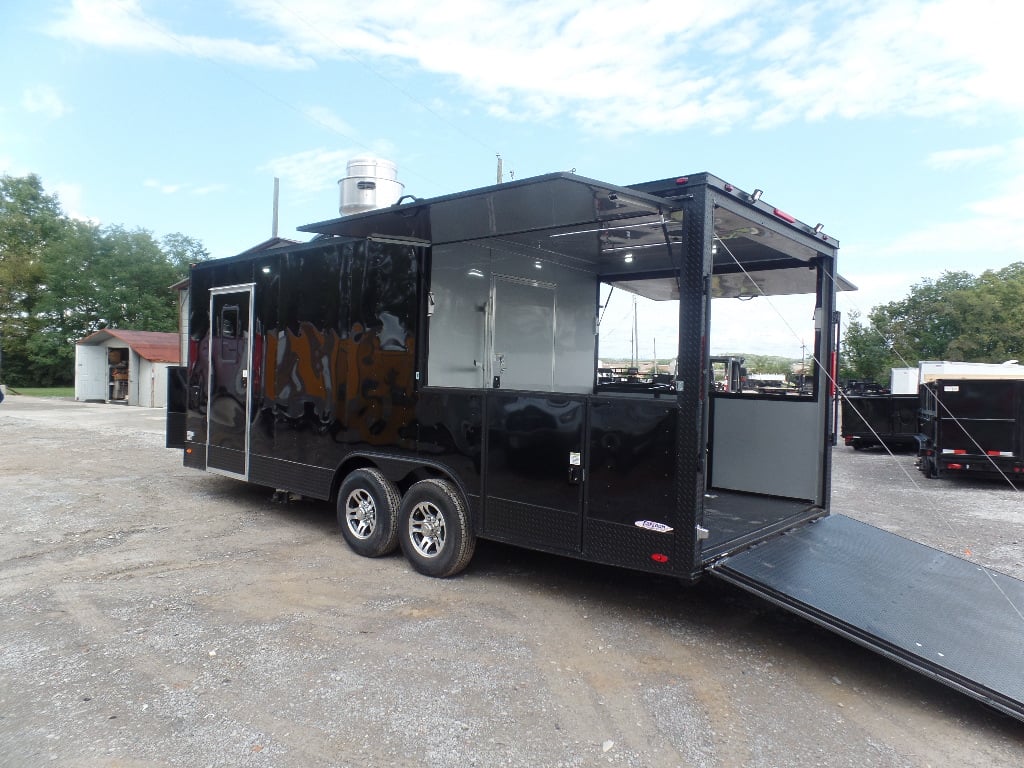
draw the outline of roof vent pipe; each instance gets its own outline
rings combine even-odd
[[[339,180],[340,194],[340,214],[344,216],[386,207],[396,203],[402,195],[404,185],[397,180],[397,165],[389,160],[366,157],[361,157],[347,161],[346,176]]]

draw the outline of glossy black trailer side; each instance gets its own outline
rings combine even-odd
[[[832,359],[836,242],[707,173],[620,188],[568,174],[551,175],[309,225],[315,240],[200,264],[191,272],[185,464],[317,498],[331,499],[353,469],[380,471],[401,493],[425,477],[447,481],[465,498],[472,534],[585,559],[697,579],[707,560],[827,511],[830,421],[828,366],[815,364],[809,390],[786,397],[744,397],[714,392],[708,347],[711,300],[752,295],[804,294],[816,319],[812,359]],[[613,381],[600,378],[595,327],[602,285],[666,302],[678,327],[674,373]],[[783,455],[769,447],[780,439],[791,449]]]

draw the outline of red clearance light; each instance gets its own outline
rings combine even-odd
[[[683,185],[687,183],[688,183],[688,177],[680,177],[676,179],[675,183],[678,185]]]
[[[789,214],[777,208],[773,209],[774,215],[781,219],[790,223],[796,223],[796,218]]]
[[[728,192],[730,192],[734,191],[734,186],[731,184],[727,183],[724,185],[724,189]]]
[[[962,464],[956,463],[951,463],[947,465],[947,469],[954,470],[961,470],[964,468]]]
[[[658,563],[667,563],[669,559],[667,555],[660,553],[654,553],[650,556],[652,560]]]

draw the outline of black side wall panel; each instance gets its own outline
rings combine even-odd
[[[414,410],[418,308],[417,293],[422,249],[410,245],[336,239],[195,266],[192,276],[187,428],[196,444],[205,445],[207,438],[209,292],[211,288],[253,282],[252,329],[253,367],[250,380],[252,422],[250,436],[252,481],[323,498],[329,497],[335,472],[351,454],[385,448],[413,452],[416,445]]]
[[[170,448],[176,448],[180,449],[185,448],[187,407],[188,401],[187,366],[175,366],[167,368],[167,394],[165,447]]]

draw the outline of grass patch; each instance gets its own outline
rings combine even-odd
[[[12,394],[36,397],[74,397],[74,387],[57,387],[41,388],[7,387],[8,394]]]

